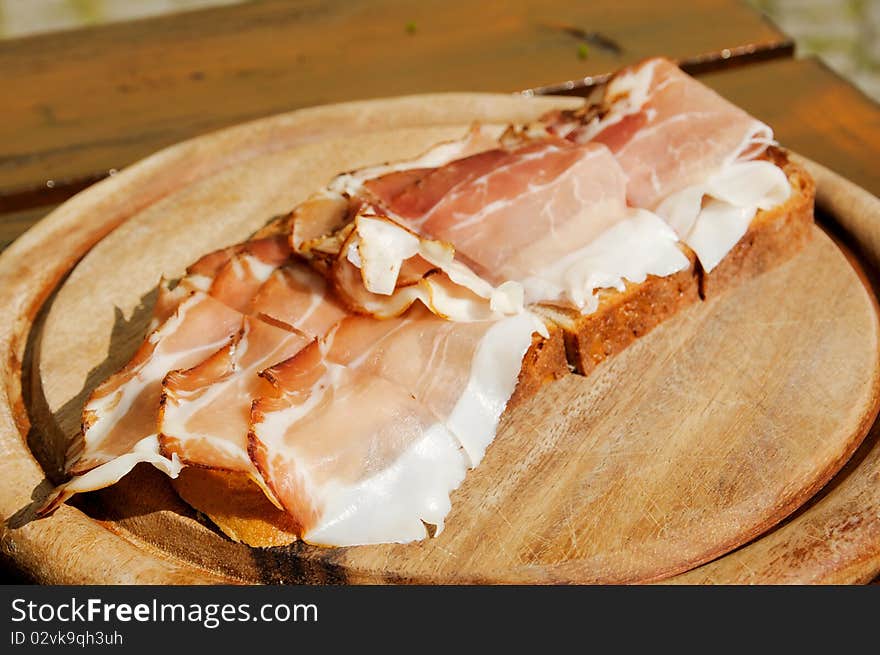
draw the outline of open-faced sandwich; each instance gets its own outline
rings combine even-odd
[[[573,372],[585,374],[680,310],[781,263],[800,250],[811,234],[814,183],[774,142],[771,129],[688,76],[666,59],[652,59],[618,72],[577,110],[555,112],[527,125],[474,125],[460,139],[438,144],[417,158],[343,173],[246,242],[201,257],[179,281],[162,280],[149,334],[128,364],[97,387],[84,406],[81,437],[71,445],[67,465],[72,480],[58,488],[43,510],[48,512],[74,494],[111,486],[140,462],[149,462],[172,477],[180,497],[209,517],[228,537],[255,546],[283,545],[298,539],[328,546],[417,541],[442,531],[452,493],[482,460],[505,411],[534,394],[541,385]]]

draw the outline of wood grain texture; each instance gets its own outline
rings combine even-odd
[[[0,253],[4,249],[28,229],[55,209],[56,205],[47,205],[0,215]]]
[[[512,2],[406,2],[402,0],[337,1],[305,0],[298,2],[269,1],[0,42],[0,76],[4,81],[4,120],[0,128],[0,210],[8,211],[39,202],[47,180],[53,180],[57,191],[105,175],[165,146],[220,127],[281,111],[338,101],[412,93],[459,90],[511,92],[607,72],[645,57],[661,54],[676,58],[718,59],[725,48],[730,60],[756,50],[790,54],[791,41],[738,0],[591,2],[516,0]],[[622,46],[619,55],[591,45],[586,60],[578,56],[580,41],[565,28],[599,31]]]
[[[855,456],[827,487],[787,522],[755,542],[725,557],[669,581],[682,584],[807,583],[834,584],[871,581],[880,571],[880,422],[876,422]],[[876,286],[880,269],[880,200],[823,166],[800,158],[817,182],[817,201],[842,233],[851,240],[858,254],[867,267],[870,281]]]
[[[138,471],[120,486],[85,501],[84,512],[67,506],[45,521],[27,522],[26,510],[5,524],[1,543],[31,573],[47,581],[120,580],[159,581],[220,579],[338,581],[449,579],[449,571],[468,581],[484,579],[479,560],[491,549],[494,558],[506,558],[509,580],[631,580],[658,577],[702,561],[751,538],[788,513],[829,476],[858,440],[858,426],[874,410],[869,398],[877,371],[850,363],[854,344],[834,350],[835,339],[860,339],[867,352],[855,363],[876,362],[876,316],[869,296],[844,257],[827,239],[818,238],[813,247],[782,269],[756,279],[733,294],[685,312],[586,380],[572,378],[542,391],[543,396],[510,416],[487,459],[457,493],[449,529],[440,539],[416,545],[324,551],[300,547],[256,552],[218,537],[177,501],[167,484],[150,470]],[[88,245],[126,215],[129,242],[140,219],[162,221],[156,208],[121,210],[135,190],[141,198],[151,197],[145,186],[165,163],[173,166],[191,144],[183,144],[173,157],[163,153],[80,195],[15,244],[0,259],[4,303],[24,310],[2,328],[7,352],[4,392],[2,446],[15,466],[0,462],[0,496],[4,518],[24,507],[42,476],[20,440],[28,425],[15,368],[22,357],[30,319],[61,270],[66,270]],[[812,361],[817,368],[827,354],[848,374],[864,376],[846,396],[853,428],[849,434],[818,408],[841,398],[827,392],[828,378],[802,364]],[[774,455],[756,459],[719,440],[667,439],[668,431],[685,436],[690,429],[706,431],[720,421],[735,433],[739,424],[730,418],[745,409],[753,422],[754,447]],[[805,389],[812,390],[805,413],[817,447],[801,458],[805,442],[779,433],[779,416],[798,417],[786,411]],[[167,208],[185,211],[222,171],[165,192]],[[815,348],[790,337],[801,330],[786,312],[832,306],[808,327],[826,348]],[[621,529],[606,534],[600,529],[575,537],[559,528],[568,516],[598,522]],[[580,484],[578,504],[555,502],[545,516],[533,515],[546,496],[558,498],[561,483]],[[68,231],[57,261],[27,269],[36,251]],[[248,140],[240,134],[225,143],[219,137],[211,143],[217,169],[227,160]],[[625,489],[615,472],[629,456],[644,464],[638,484]],[[697,369],[721,385],[713,398],[701,384],[689,399],[683,384]],[[649,484],[654,477],[702,499],[694,509]],[[102,570],[84,551],[126,555],[126,570]],[[780,481],[782,472],[791,484],[766,491],[738,483],[750,475]],[[135,328],[127,309],[141,301],[137,290],[122,307],[118,335]],[[637,366],[643,381],[634,395],[615,392],[633,379],[620,373]],[[228,222],[256,220],[254,210],[267,208],[244,202]],[[500,470],[509,471],[511,452],[517,484],[489,484]],[[766,367],[750,367],[740,354],[765,350]],[[461,541],[475,525],[486,526],[488,536],[475,544]],[[657,413],[686,408],[684,426]],[[591,425],[605,425],[605,432],[584,440],[584,419]],[[600,553],[616,539],[622,556],[603,559]],[[404,105],[386,119],[405,123]],[[816,278],[829,284],[827,298],[814,287]],[[731,380],[750,387],[752,396],[730,387]],[[798,287],[811,299],[798,302],[790,290]],[[492,513],[491,508],[514,502],[514,510]],[[72,229],[78,214],[88,217],[80,231]],[[618,496],[623,507],[639,506],[639,512],[618,512]],[[102,242],[82,264],[106,251]],[[720,525],[718,533],[700,529],[707,522]],[[710,502],[723,510],[700,516]],[[47,338],[30,349],[46,354]],[[578,466],[591,467],[591,476],[577,476]],[[283,151],[264,156],[276,163],[285,156]],[[82,274],[80,284],[101,284]],[[621,537],[627,529],[645,539]],[[691,413],[695,398],[704,412]],[[758,315],[743,313],[747,307],[758,307]],[[682,537],[687,531],[698,536],[690,541]],[[534,468],[536,480],[521,471]],[[616,501],[601,503],[603,492]],[[678,456],[689,466],[673,466]],[[737,357],[718,358],[734,349]],[[721,370],[704,364],[721,362]],[[541,430],[546,421],[556,428]]]

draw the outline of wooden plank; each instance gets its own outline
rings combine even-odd
[[[880,150],[880,106],[817,60],[809,58],[780,60],[702,76],[702,81],[774,128],[778,140],[784,145],[822,164],[875,194],[880,196],[880,169],[877,165],[877,154]]]
[[[765,53],[783,55],[791,52],[790,40],[738,0],[708,0],[667,2],[602,0],[574,3],[565,0],[474,3],[431,0],[417,4],[396,0],[344,2],[304,0],[296,3],[269,1],[0,42],[0,76],[4,81],[4,119],[0,127],[0,211],[11,211],[43,203],[46,180],[54,181],[54,203],[68,188],[77,188],[171,143],[243,120],[305,106],[351,99],[444,90],[515,91],[603,73],[653,54],[706,61]],[[621,47],[621,53],[589,43],[586,59],[576,30],[600,33]]]

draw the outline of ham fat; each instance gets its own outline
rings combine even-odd
[[[411,541],[439,531],[450,508],[449,493],[461,483],[468,468],[478,465],[494,435],[501,415],[516,385],[522,360],[535,334],[547,330],[529,311],[493,322],[465,323],[445,321],[427,312],[415,311],[403,318],[381,321],[360,317],[345,318],[324,339],[318,340],[292,358],[263,372],[274,392],[254,403],[250,438],[253,458],[273,493],[300,526],[302,538],[311,543],[337,545]]]

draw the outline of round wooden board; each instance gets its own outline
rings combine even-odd
[[[205,250],[237,240],[341,169],[401,154],[400,142],[414,153],[449,130],[414,130],[296,146],[319,123],[320,108],[275,118],[203,138],[156,155],[70,201],[10,248],[0,261],[5,306],[14,308],[3,322],[2,345],[11,355],[5,364],[4,457],[0,465],[0,506],[4,513],[3,548],[42,581],[177,582],[249,580],[589,582],[651,580],[694,567],[759,535],[800,505],[844,462],[874,419],[877,384],[877,319],[873,300],[844,256],[823,234],[796,260],[718,300],[685,312],[586,379],[572,377],[550,387],[507,418],[487,458],[455,495],[447,529],[439,538],[419,544],[327,550],[301,546],[258,551],[231,543],[200,523],[152,470],[139,470],[124,483],[39,521],[29,521],[28,501],[43,477],[21,440],[27,421],[18,385],[29,324],[41,302],[81,253],[120,223],[75,269],[52,304],[41,339],[31,339],[30,358],[36,369],[27,408],[36,422],[30,441],[48,465],[76,424],[83,394],[125,359],[141,336],[150,291],[161,272],[174,274]],[[417,108],[426,106],[445,123],[460,123],[464,114],[490,121],[529,118],[566,99],[527,100],[500,96],[434,96],[327,108],[340,131],[427,123]],[[866,541],[856,539],[852,555],[834,571],[865,561]],[[68,239],[38,266],[35,257],[64,234]],[[740,556],[764,539],[706,566]],[[815,510],[811,507],[781,529],[787,529]],[[725,581],[723,573],[704,580]]]

